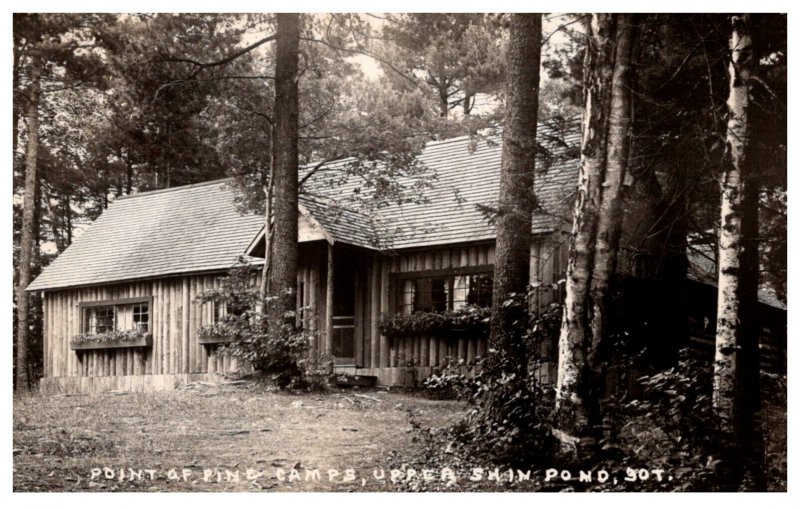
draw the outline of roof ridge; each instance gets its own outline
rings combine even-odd
[[[179,191],[221,183],[231,181],[230,177],[221,178],[209,181],[200,182],[178,186],[136,193],[117,197],[114,201],[154,195],[163,193]]]

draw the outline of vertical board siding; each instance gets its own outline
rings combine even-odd
[[[394,291],[390,282],[390,275],[427,270],[443,270],[495,264],[496,246],[492,243],[458,245],[403,252],[393,255],[378,255],[370,262],[374,277],[369,280],[379,308],[372,313],[376,330],[381,315],[395,312],[390,307],[390,292]],[[486,338],[464,337],[447,337],[427,336],[387,338],[375,330],[368,367],[376,368],[397,367],[410,361],[420,366],[438,367],[449,361],[473,364],[477,358],[486,356],[488,347]],[[531,249],[531,282],[540,281],[549,285],[557,282],[566,267],[567,244],[545,237],[534,239]],[[542,305],[548,304],[560,297],[560,292],[549,286],[543,292]]]
[[[139,375],[157,375],[195,373],[207,373],[212,358],[214,371],[237,370],[238,363],[227,355],[208,355],[206,348],[198,343],[197,328],[207,323],[204,313],[211,317],[211,306],[196,302],[195,298],[204,290],[217,284],[218,277],[201,275],[87,288],[47,291],[44,296],[44,352],[43,365],[45,378],[66,377],[105,377]],[[81,332],[81,303],[121,299],[130,297],[153,297],[150,312],[150,330],[153,335],[153,346],[149,348],[132,348],[74,351],[70,347],[70,339]]]
[[[241,365],[228,355],[220,355],[217,348],[199,345],[196,330],[213,319],[213,307],[195,300],[204,291],[219,287],[221,274],[201,274],[88,288],[56,290],[45,292],[44,346],[44,377],[203,374],[236,370]],[[411,363],[421,366],[439,367],[449,360],[471,363],[486,355],[487,343],[484,338],[423,336],[402,338],[388,338],[380,333],[378,326],[382,315],[391,314],[391,275],[399,273],[492,265],[495,261],[495,247],[493,241],[481,244],[459,245],[393,253],[354,251],[353,263],[357,264],[356,287],[356,358],[359,366],[365,368],[389,368]],[[80,303],[116,299],[125,297],[152,297],[150,316],[154,345],[150,348],[74,351],[69,348],[69,340],[81,331]],[[304,307],[302,326],[314,333],[316,350],[324,353],[328,293],[327,288],[327,241],[302,243],[297,281],[303,285],[302,301],[297,304]],[[567,251],[565,243],[546,237],[535,240],[531,247],[531,280],[548,287],[557,281],[565,269]],[[543,290],[538,300],[540,305],[552,302],[558,297],[558,291]],[[253,283],[258,284],[260,273]]]
[[[392,256],[382,255],[374,259],[372,270],[381,275],[380,280],[376,277],[371,280],[372,290],[378,292],[380,306],[374,316],[376,329],[379,318],[382,314],[391,314],[395,311],[390,308],[390,292],[394,291],[390,282],[390,275],[429,270],[443,270],[495,264],[495,247],[493,242],[483,244],[460,245],[405,252]],[[449,361],[462,361],[469,364],[474,363],[478,355],[485,355],[485,340],[471,337],[454,337],[422,336],[387,338],[376,331],[373,340],[373,350],[368,368],[398,367],[410,362],[423,367],[438,367]]]

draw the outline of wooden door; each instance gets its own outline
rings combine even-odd
[[[336,252],[336,258],[334,276],[334,299],[332,323],[332,353],[336,366],[354,366],[356,362],[356,354],[355,293],[355,259],[346,252]]]

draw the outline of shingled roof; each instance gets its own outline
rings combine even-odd
[[[234,265],[263,224],[263,216],[240,215],[235,207],[233,190],[222,180],[120,197],[113,202],[92,225],[47,267],[28,287],[29,291],[66,287],[91,285],[177,274],[227,269]]]
[[[224,180],[118,197],[90,227],[43,271],[27,289],[34,290],[91,285],[188,273],[228,269],[234,265],[263,227],[263,218],[255,215],[240,215],[234,204],[234,193]],[[490,207],[496,203],[499,188],[501,149],[499,136],[480,139],[465,136],[428,144],[418,160],[428,168],[432,186],[418,203],[393,204],[368,212],[358,205],[365,203],[357,191],[364,182],[348,172],[347,160],[331,163],[309,179],[299,201],[333,241],[374,249],[399,249],[493,239],[496,231],[476,206]],[[540,207],[533,219],[533,233],[545,233],[561,227],[568,218],[577,179],[578,165],[575,149],[579,143],[579,130],[540,125],[539,137],[549,149],[548,159],[538,161],[535,188]]]
[[[688,269],[687,274],[688,279],[712,286],[717,287],[717,267],[714,253],[712,247],[704,244],[690,244],[687,248]],[[760,303],[779,309],[786,310],[787,308],[786,304],[780,300],[775,291],[766,284],[761,284],[758,290],[757,298]]]
[[[350,200],[364,184],[358,176],[347,177],[348,160],[329,164],[308,180],[304,188],[312,198],[301,196],[301,201],[318,222],[338,241],[361,246],[382,249],[399,249],[494,239],[495,227],[487,221],[479,207],[490,208],[496,205],[499,189],[502,143],[499,135],[483,138],[466,136],[428,143],[418,160],[428,168],[432,187],[424,191],[422,201],[399,204],[390,204],[368,215],[362,214]],[[538,158],[534,187],[539,207],[533,218],[532,233],[548,233],[560,228],[570,219],[571,206],[576,189],[579,165],[578,154],[580,134],[576,124],[566,126],[539,124],[539,138],[547,150],[547,157]],[[411,184],[411,178],[400,178],[401,184]]]

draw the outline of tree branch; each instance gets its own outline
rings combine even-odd
[[[419,88],[418,82],[403,72],[396,67],[390,62],[364,49],[352,49],[338,46],[324,40],[307,37],[302,37],[299,39],[309,42],[319,43],[327,46],[337,51],[341,51],[353,54],[358,54],[367,56],[385,65],[393,71],[411,83],[416,87]]]
[[[331,158],[326,159],[318,163],[300,180],[298,184],[298,188],[300,188],[314,175],[320,170],[329,162],[338,160],[344,158],[338,155]]]
[[[234,52],[221,60],[203,63],[189,58],[165,58],[158,61],[161,62],[179,62],[192,64],[198,68],[195,74],[201,70],[206,68],[222,66],[266,43],[276,39],[276,35],[274,34],[261,39],[242,49]]]

